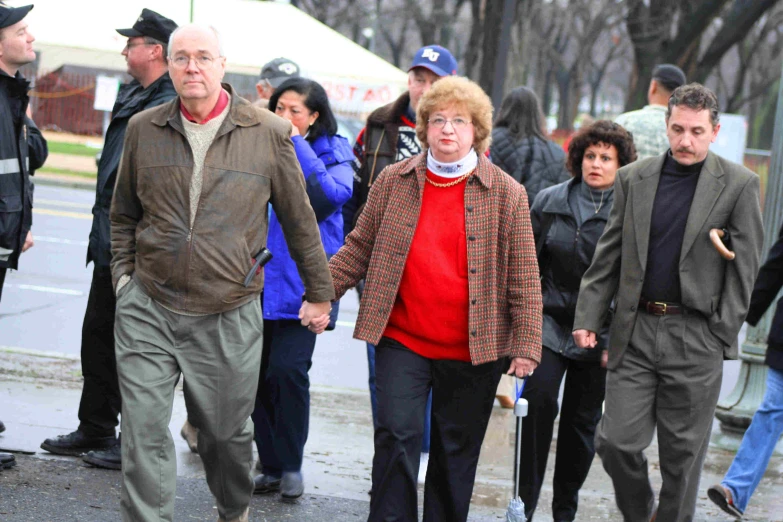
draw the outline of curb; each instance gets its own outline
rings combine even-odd
[[[95,181],[70,179],[40,174],[37,174],[32,177],[36,185],[51,186],[66,188],[71,188],[95,191],[97,182]]]

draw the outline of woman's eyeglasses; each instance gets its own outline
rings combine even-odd
[[[467,125],[472,123],[472,121],[461,118],[455,118],[451,120],[441,117],[434,117],[436,118],[429,119],[428,123],[433,126],[440,129],[444,128],[447,123],[451,123],[453,128],[459,130],[464,129]]]

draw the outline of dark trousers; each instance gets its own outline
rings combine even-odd
[[[424,522],[462,522],[467,520],[481,445],[486,432],[503,363],[499,361],[474,366],[467,362],[426,359],[393,340],[384,337],[376,348],[376,381],[378,404],[378,426],[375,432],[375,449],[372,474],[373,491],[368,522],[390,521],[417,522],[417,479],[423,430],[423,421],[428,395],[432,390],[431,444],[424,496]]]
[[[115,351],[114,330],[116,301],[109,267],[101,267],[95,266],[82,331],[81,359],[84,382],[78,414],[80,422],[79,430],[90,436],[99,437],[113,435],[118,424],[118,418],[121,411],[121,397],[119,389]]]
[[[297,320],[264,320],[264,339],[258,390],[252,418],[255,425],[255,440],[264,473],[279,478],[283,472],[300,471],[302,464],[304,447],[308,436],[310,399],[308,372],[311,366],[317,334],[312,333]]]
[[[2,293],[5,277],[6,276],[7,268],[4,268],[0,267],[0,301],[2,298]]]
[[[375,354],[376,346],[368,342],[366,344],[367,348],[368,368],[369,377],[368,382],[370,393],[371,405],[374,428],[377,428],[377,404],[376,383]],[[421,451],[423,453],[429,453],[430,449],[430,437],[431,427],[430,422],[431,414],[432,394],[430,391],[428,398],[424,416],[424,434],[423,432]]]
[[[668,522],[692,522],[695,514],[701,471],[708,446],[722,380],[724,344],[710,330],[708,321],[698,314],[655,316],[641,312],[637,315],[632,336],[616,368],[607,373],[605,413],[599,424],[596,435],[596,450],[614,486],[616,502],[626,522],[645,522],[649,520],[655,504],[655,497],[649,477],[647,459],[644,452],[657,432],[662,485],[658,498],[657,520]]]
[[[558,394],[564,375],[565,386],[558,433],[553,490],[552,514],[554,520],[575,520],[578,502],[578,493],[586,478],[595,454],[594,439],[597,425],[601,417],[605,388],[606,370],[600,366],[600,361],[580,361],[567,358],[544,347],[541,363],[527,380],[523,397],[529,401],[528,417],[524,418],[520,459],[519,495],[525,504],[527,518],[531,521],[537,505],[546,469],[553,433],[554,422],[558,414]]]

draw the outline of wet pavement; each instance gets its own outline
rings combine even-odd
[[[16,468],[0,472],[0,519],[12,521],[119,521],[120,472],[91,468],[75,458],[52,456],[38,448],[43,439],[72,431],[78,424],[76,416],[81,386],[79,363],[75,357],[50,357],[34,356],[0,350],[0,417],[8,428],[0,437],[0,448],[16,452],[19,463]],[[262,521],[300,520],[337,522],[366,520],[372,455],[372,431],[369,406],[365,390],[315,386],[312,395],[311,428],[303,470],[306,482],[306,494],[295,504],[284,504],[274,496],[254,496],[251,506],[251,520]],[[495,407],[482,451],[469,520],[476,522],[503,520],[512,486],[513,434],[514,419],[510,411]],[[199,456],[191,453],[178,434],[185,418],[184,402],[180,390],[177,395],[170,427],[176,444],[178,461],[178,480],[176,520],[217,520],[216,510],[206,485]],[[611,483],[596,459],[581,495],[577,520],[622,520],[614,505]],[[758,521],[783,521],[783,457],[774,457],[744,519]],[[706,499],[706,487],[718,481],[731,462],[732,454],[711,447],[703,476],[696,521],[731,520]],[[554,458],[552,454],[536,520],[550,520],[551,480]],[[647,452],[655,488],[660,486],[656,445]]]

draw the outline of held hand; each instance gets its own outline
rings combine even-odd
[[[31,231],[28,231],[25,241],[22,248],[22,252],[25,252],[34,246],[34,240]]]
[[[328,315],[331,310],[331,302],[312,303],[304,301],[299,312],[299,316],[301,320],[301,324],[308,327],[312,331],[316,333],[321,333],[326,325],[323,325],[324,316],[327,316],[327,326],[328,324]]]
[[[308,329],[312,332],[316,334],[320,334],[324,332],[328,326],[330,321],[330,314],[325,314],[321,316],[313,319],[310,323]]]
[[[579,329],[573,331],[572,335],[576,344],[579,348],[590,349],[597,347],[596,333],[585,329]]]
[[[523,378],[532,375],[538,364],[537,362],[531,359],[518,357],[511,359],[510,367],[507,374],[514,375],[518,378]]]

